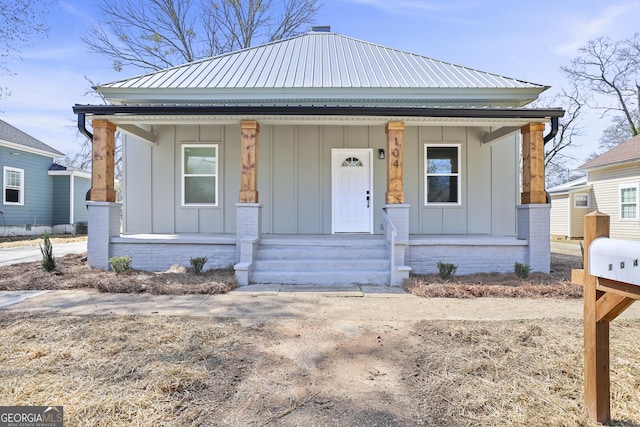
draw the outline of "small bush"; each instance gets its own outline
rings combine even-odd
[[[517,276],[522,279],[526,279],[528,276],[530,272],[531,268],[529,265],[518,262],[516,262],[514,266],[514,270]]]
[[[457,269],[457,265],[450,263],[446,263],[438,262],[437,265],[441,279],[446,280],[450,279],[455,273]]]
[[[130,269],[131,265],[132,258],[128,256],[117,256],[109,259],[109,264],[113,270],[118,274],[123,273]]]
[[[190,258],[190,262],[193,272],[197,275],[201,274],[202,271],[204,266],[208,260],[208,258],[206,257],[193,257],[195,258]]]
[[[56,267],[56,263],[55,259],[53,255],[53,249],[52,245],[50,241],[50,237],[48,232],[45,232],[43,238],[44,236],[44,247],[41,245],[39,245],[42,256],[41,266],[45,271],[49,272],[53,271]]]

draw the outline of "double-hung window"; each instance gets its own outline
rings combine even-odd
[[[425,147],[425,204],[448,204],[457,205],[461,204],[460,150],[460,145],[427,145]]]
[[[11,167],[5,166],[3,168],[3,204],[8,205],[24,205],[24,171],[25,170]]]
[[[587,194],[576,194],[574,197],[574,207],[577,208],[589,208],[590,206],[590,196]]]
[[[622,184],[619,188],[620,212],[620,220],[639,220],[638,211],[639,200],[638,189],[638,184]]]
[[[215,144],[184,144],[182,147],[182,206],[216,206],[218,203],[218,146]]]

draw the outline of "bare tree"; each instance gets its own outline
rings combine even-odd
[[[600,150],[605,151],[610,149],[630,139],[633,135],[628,125],[626,118],[622,116],[614,116],[611,120],[611,125],[604,130],[599,140],[599,146]],[[637,116],[637,111],[632,111],[632,115]]]
[[[21,48],[27,45],[38,37],[42,37],[48,35],[49,27],[43,18],[47,15],[53,0],[13,0],[0,2],[0,76],[13,74],[9,66],[9,61],[20,56]],[[0,86],[0,99],[8,95],[6,87]]]
[[[593,102],[592,107],[598,109],[602,109],[604,114],[616,112],[624,118],[632,136],[638,134],[640,126],[638,114],[640,67],[640,34],[635,34],[632,38],[620,41],[613,41],[605,37],[599,38],[588,42],[580,51],[580,55],[572,60],[570,65],[561,68],[569,78],[575,81],[579,88],[591,94]]]
[[[312,23],[319,8],[319,0],[202,0],[196,3],[192,0],[100,0],[99,5],[100,15],[104,20],[102,24],[94,26],[88,35],[81,39],[89,50],[110,58],[113,62],[114,69],[120,70],[125,66],[133,66],[153,71],[236,50],[251,47],[254,43],[278,40],[295,34],[302,26]]]

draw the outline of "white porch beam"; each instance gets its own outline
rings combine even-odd
[[[520,132],[520,127],[505,126],[497,129],[491,132],[487,133],[482,136],[482,142],[485,144],[490,144],[502,139]]]
[[[119,128],[124,132],[135,137],[139,138],[148,143],[153,144],[157,144],[157,135],[154,133],[146,130],[136,125],[130,124],[118,124],[118,128]]]

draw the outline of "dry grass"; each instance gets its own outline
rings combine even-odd
[[[418,296],[425,297],[467,298],[486,297],[539,298],[582,298],[582,286],[570,283],[571,270],[582,267],[580,257],[552,253],[551,274],[531,273],[527,279],[520,279],[515,273],[483,273],[457,276],[445,281],[436,274],[428,275],[412,275],[405,284],[405,289]]]
[[[486,322],[425,321],[398,328],[361,326],[356,337],[329,330],[325,322],[300,324],[298,331],[268,323],[247,328],[226,320],[148,317],[80,317],[52,315],[39,317],[0,312],[0,393],[3,405],[64,405],[66,426],[371,426],[595,426],[582,412],[582,327],[579,321],[557,320]],[[638,362],[640,330],[638,323],[618,321],[611,325],[612,413],[615,425],[640,426],[640,366]],[[346,386],[334,382],[346,370],[351,382]],[[316,341],[321,349],[300,349],[301,344]],[[348,368],[360,359],[366,362],[365,366]]]
[[[132,270],[118,275],[112,271],[106,271],[90,268],[85,262],[81,262],[82,255],[67,255],[63,257],[56,258],[57,269],[52,273],[43,271],[39,262],[17,264],[0,267],[0,290],[26,290],[94,288],[104,292],[125,293],[136,293],[145,292],[155,294],[210,294],[225,293],[237,287],[233,270],[209,270],[199,275],[192,274],[189,270],[182,268],[172,268],[166,272],[156,273]]]

